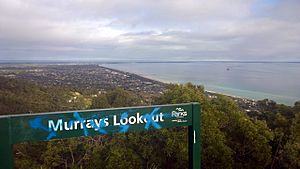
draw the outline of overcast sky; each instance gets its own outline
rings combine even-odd
[[[116,60],[296,60],[300,61],[300,0],[148,0],[61,0],[57,1],[51,0],[0,0],[0,60]]]

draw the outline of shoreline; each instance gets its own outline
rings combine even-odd
[[[204,93],[207,97],[211,98],[215,98],[219,96],[217,95],[221,95],[229,97],[239,105],[244,111],[249,112],[253,111],[257,112],[260,110],[256,107],[257,105],[258,100],[242,97],[228,94],[204,89]],[[125,74],[132,74],[139,77],[140,78],[146,79],[154,82],[158,82],[165,85],[172,84],[183,84],[181,83],[171,83],[173,82],[166,83],[156,79],[147,77],[134,73],[116,69],[107,67],[101,65],[97,65],[99,66],[110,70],[119,72]],[[273,100],[268,100],[271,101]]]
[[[117,87],[121,87],[128,91],[147,93],[151,96],[162,94],[165,91],[168,84],[186,84],[184,83],[178,83],[170,81],[166,81],[149,76],[144,76],[144,75],[108,67],[101,64],[90,64],[86,65],[70,64],[46,64],[48,65],[40,64],[13,64],[15,65],[0,66],[0,76],[8,77],[27,80],[46,86],[48,85],[65,86],[73,87],[76,89],[95,89],[101,92],[102,91],[109,90]],[[205,95],[211,98],[220,95],[228,96],[245,108],[251,108],[261,99],[255,99],[211,90],[206,90],[203,84]],[[284,104],[290,106],[292,105],[286,104]]]
[[[291,105],[286,104],[282,103],[278,103],[272,100],[267,98],[259,100],[255,99],[238,96],[210,90],[205,90],[205,85],[204,87],[204,94],[208,97],[213,99],[219,97],[217,96],[222,95],[230,98],[246,113],[252,113],[250,112],[260,113],[263,111],[258,103],[258,102],[263,100],[267,103],[265,104],[273,104],[273,103],[285,105],[291,107]],[[99,66],[110,70],[117,71],[121,73],[128,74],[132,74],[140,78],[146,79],[154,82],[158,82],[165,85],[172,84],[186,84],[184,83],[175,83],[171,82],[167,83],[160,81],[162,80],[157,80],[154,78],[136,74],[131,72],[120,70],[99,65]]]
[[[278,92],[272,93],[270,90],[266,91],[259,91],[259,87],[256,91],[255,88],[236,88],[229,86],[231,85],[223,86],[219,86],[212,83],[212,85],[206,84],[201,83],[196,80],[190,79],[190,83],[191,82],[196,85],[201,85],[205,87],[205,91],[213,93],[216,93],[236,98],[244,98],[250,100],[255,100],[257,101],[267,99],[272,100],[279,104],[285,104],[283,105],[293,106],[296,101],[300,100],[300,99],[295,96],[288,93]],[[159,75],[158,71],[143,71],[139,72],[136,68],[136,67],[133,69],[129,68],[125,68],[128,66],[116,66],[108,64],[100,64],[98,65],[108,68],[112,69],[111,68],[119,70],[126,72],[137,74],[139,76],[145,77],[149,79],[155,80],[168,84],[170,83],[175,84],[184,84],[188,82],[189,81],[179,80],[180,82],[175,78],[178,76],[174,75],[170,76],[170,77],[163,73]],[[179,78],[184,78],[180,76],[179,76]],[[137,68],[142,68],[140,67],[142,66],[138,67]]]

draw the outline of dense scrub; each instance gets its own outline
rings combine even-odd
[[[292,107],[277,104],[268,100],[263,100],[258,102],[261,111],[248,114],[238,107],[236,103],[228,97],[219,95],[216,99],[205,96],[203,87],[190,84],[184,85],[170,85],[165,93],[154,99],[156,104],[195,102],[200,102],[202,108],[201,133],[202,146],[201,150],[202,162],[202,168],[208,169],[213,168],[263,168],[300,168],[300,103],[298,102]],[[142,133],[133,133],[119,134],[51,141],[50,142],[26,143],[14,146],[16,168],[24,169],[31,168],[70,168],[75,169],[79,168],[92,169],[143,168],[150,169],[161,168],[165,169],[188,168],[187,129],[183,128],[166,129]],[[129,92],[119,88],[99,95],[92,98],[76,94],[72,89],[51,87],[45,87],[9,79],[3,78],[0,83],[0,106],[1,114],[69,110],[89,108],[103,108],[141,105],[142,101],[140,96],[136,93]],[[78,98],[70,102],[70,98]]]

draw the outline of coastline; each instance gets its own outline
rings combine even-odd
[[[204,90],[206,96],[210,98],[216,98],[220,95],[226,96],[229,97],[235,101],[239,106],[241,108],[246,112],[259,112],[259,108],[257,107],[258,103],[257,105],[258,100],[242,97],[219,92],[208,90]],[[139,77],[140,78],[149,80],[153,82],[160,83],[165,85],[172,84],[184,84],[182,83],[176,83],[170,82],[166,83],[161,81],[162,80],[157,80],[151,77],[147,77],[130,72],[125,71],[112,68],[109,68],[101,65],[97,65],[110,70],[119,72],[125,74],[132,74]],[[270,100],[268,101],[272,102],[274,101]]]
[[[216,98],[220,95],[227,96],[225,97],[230,97],[233,101],[237,103],[237,104],[241,109],[247,113],[254,112],[259,113],[262,111],[260,107],[259,108],[258,100],[253,99],[239,96],[227,94],[226,93],[218,92],[210,90],[204,90],[204,94],[208,97],[213,99]],[[132,74],[140,78],[149,80],[151,81],[160,83],[165,85],[172,84],[185,84],[183,83],[174,83],[172,82],[166,83],[160,80],[156,80],[156,79],[151,77],[147,77],[130,72],[125,71],[112,68],[104,67],[106,66],[98,65],[100,66],[113,71],[117,71],[124,74]],[[265,98],[267,99],[263,99],[269,104],[270,103],[276,103],[276,102],[272,100]],[[291,106],[289,105],[288,105],[286,106]]]
[[[176,83],[169,81],[163,81],[154,77],[146,76],[139,74],[105,66],[98,64],[78,65],[80,64],[60,64],[34,65],[30,64],[25,66],[23,65],[18,64],[14,65],[0,66],[0,76],[26,80],[46,86],[50,86],[54,85],[59,86],[69,86],[75,89],[95,89],[102,93],[117,87],[121,87],[127,90],[135,92],[147,93],[146,96],[151,101],[151,97],[159,95],[165,91],[168,84],[185,84],[183,83]],[[258,111],[257,104],[258,100],[248,98],[216,91],[212,90],[205,90],[205,95],[212,98],[218,97],[218,95],[223,95],[232,98],[240,107],[246,111]]]
[[[206,90],[235,97],[246,98],[250,100],[263,100],[267,98],[281,104],[293,106],[296,101],[300,100],[299,86],[297,85],[300,81],[296,78],[299,67],[296,65],[291,66],[287,69],[285,69],[286,65],[277,65],[277,63],[272,63],[256,62],[252,64],[248,63],[217,62],[209,62],[169,63],[155,63],[133,63],[111,64],[99,64],[102,66],[116,69],[137,74],[141,76],[167,83],[183,84],[189,82],[198,85],[204,85]]]

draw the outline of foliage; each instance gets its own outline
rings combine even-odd
[[[285,146],[284,145],[284,153],[285,151],[283,163],[284,161],[284,167],[289,168],[300,168],[300,113],[297,113],[294,118],[291,126],[291,133],[290,138],[287,142]]]
[[[93,98],[91,108],[104,108],[128,106],[133,106],[140,105],[141,103],[141,102],[138,97],[138,96],[131,92],[125,90],[121,88],[117,88],[114,90],[110,91],[95,98]]]
[[[249,169],[256,168],[300,168],[300,103],[296,102],[294,107],[277,104],[267,99],[256,103],[260,111],[247,114],[229,97],[219,95],[215,98],[207,97],[202,86],[196,86],[189,83],[184,85],[171,84],[165,92],[159,97],[154,99],[154,104],[163,104],[193,102],[200,102],[202,110],[201,117],[201,145],[202,168],[208,169],[219,168],[245,168]],[[160,168],[169,169],[177,169],[188,168],[187,128],[182,128],[165,129],[147,132],[106,135],[44,142],[18,144],[14,146],[16,168],[66,168],[75,169],[84,168],[88,169],[137,168],[156,169]],[[0,102],[1,114],[66,110],[83,109],[87,107],[92,108],[105,108],[142,105],[145,101],[135,93],[119,88],[101,94],[91,99],[87,96],[68,88],[44,87],[24,81],[0,77]]]
[[[22,80],[11,79],[0,77],[0,115],[11,114],[29,113],[44,112],[58,111],[71,110],[84,109],[86,108],[84,100],[82,96],[76,96],[76,100],[72,90],[67,88],[49,87],[44,87]],[[71,102],[68,101],[71,100]]]
[[[200,102],[202,107],[202,119],[201,123],[202,135],[202,153],[201,151],[202,159],[202,166],[205,168],[264,168],[270,162],[271,154],[271,148],[269,144],[273,136],[264,122],[251,120],[246,114],[242,112],[234,102],[225,96],[220,96],[216,99],[210,99],[204,95],[203,88],[198,86],[194,86],[190,84],[184,85],[173,85],[169,91],[159,99],[159,103],[171,103],[194,102]]]

